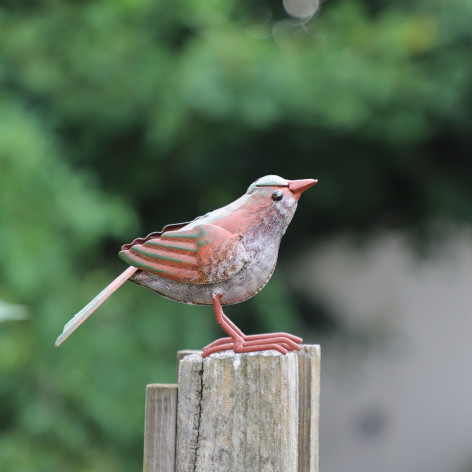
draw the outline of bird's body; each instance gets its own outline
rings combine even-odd
[[[143,249],[151,249],[156,247],[156,242],[164,243],[160,255],[169,259],[159,261],[163,270],[173,268],[175,276],[151,271],[138,271],[131,280],[175,301],[200,305],[212,305],[215,293],[222,293],[221,304],[226,305],[242,302],[256,294],[267,283],[275,268],[281,239],[289,222],[287,216],[281,217],[280,213],[285,212],[287,208],[272,204],[269,191],[265,190],[259,195],[246,194],[234,202],[195,220],[176,230],[165,231],[159,236],[155,236],[140,244],[125,245],[120,257],[131,265],[142,267],[148,264],[152,267],[153,253],[148,257],[142,255]],[[190,276],[181,281],[183,271],[194,267],[193,263],[199,262],[204,258],[192,257],[195,253],[191,253],[204,238],[211,239],[212,254],[196,269],[194,281]],[[187,243],[187,248],[179,251],[164,245],[168,242]],[[193,254],[189,259],[176,262],[180,256],[187,256]],[[225,251],[224,245],[230,246],[229,250]],[[269,212],[269,206],[275,207]],[[205,273],[202,278],[201,272]]]
[[[298,198],[303,191],[315,184],[315,179],[288,181],[277,176],[266,176],[253,183],[242,197],[222,208],[213,211],[188,223],[169,225],[160,232],[152,233],[145,238],[139,238],[123,246],[119,256],[136,270],[128,269],[124,278],[150,289],[167,298],[180,302],[199,305],[214,305],[217,321],[230,336],[207,346],[206,355],[216,351],[232,348],[238,352],[280,347],[281,352],[297,348],[298,338],[280,332],[275,335],[245,336],[222,312],[221,305],[229,305],[245,301],[261,290],[269,280],[275,268],[281,240],[296,210]],[[60,344],[91,314],[90,309],[86,313],[78,312],[76,322],[67,324],[56,345]],[[120,282],[110,293],[106,292],[99,300],[99,304],[124,282]],[[246,344],[239,341],[241,337],[248,338]],[[271,342],[260,341],[270,338]]]

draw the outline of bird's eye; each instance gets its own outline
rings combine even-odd
[[[282,200],[284,195],[282,191],[280,190],[275,190],[272,195],[272,199],[275,201],[279,201]]]

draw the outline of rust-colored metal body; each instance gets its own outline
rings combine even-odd
[[[202,305],[213,305],[217,321],[229,337],[218,340],[204,348],[203,357],[215,352],[232,349],[236,352],[246,352],[275,349],[282,353],[298,349],[302,339],[285,333],[278,333],[246,336],[223,313],[222,306],[241,302],[253,296],[265,286],[275,269],[280,242],[295,212],[300,194],[315,184],[317,180],[309,179],[292,181],[271,175],[259,179],[251,185],[244,195],[232,203],[187,223],[168,225],[160,232],[155,232],[123,246],[119,256],[131,266],[85,307],[65,326],[64,331],[55,343],[57,347],[100,306],[104,300],[128,279],[150,289],[167,298],[184,303]]]

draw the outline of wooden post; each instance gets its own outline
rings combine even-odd
[[[199,350],[179,350],[177,353],[177,381],[178,383],[179,373],[180,363],[183,358],[189,355],[196,354],[200,354],[203,352]]]
[[[175,468],[175,447],[176,427],[177,385],[159,384],[151,384],[146,386],[145,419],[144,460],[144,472],[172,472]]]
[[[298,362],[299,414],[298,441],[298,472],[319,472],[319,426],[320,404],[320,345],[303,345],[298,354]]]
[[[195,354],[186,357],[180,362],[178,410],[177,415],[176,472],[217,472],[221,471],[242,472],[254,471],[263,472],[318,472],[319,368],[319,346],[304,346],[300,352],[282,355],[274,351],[247,354],[219,353],[202,360],[201,355]]]
[[[264,351],[259,353],[235,354],[231,351],[214,354],[203,360],[198,351],[179,351],[178,399],[175,405],[176,386],[153,385],[147,386],[146,411],[145,472],[222,472],[318,472],[318,439],[320,376],[320,348],[315,345],[304,345],[299,352],[282,355],[274,351]]]

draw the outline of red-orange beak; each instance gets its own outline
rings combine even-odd
[[[288,184],[289,189],[294,195],[297,200],[299,199],[301,194],[306,190],[314,185],[319,181],[315,179],[303,179],[301,180],[295,180],[289,181],[289,186]]]

